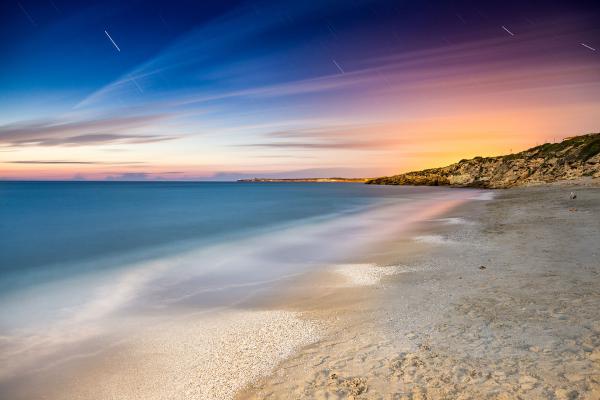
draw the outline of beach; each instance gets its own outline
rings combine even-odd
[[[321,315],[312,314],[289,295],[300,289],[304,296],[335,296],[347,289],[370,286],[393,271],[385,265],[397,251],[396,239],[410,236],[417,227],[486,192],[440,188],[377,187],[353,183],[185,183],[18,183],[1,186],[10,201],[1,210],[12,233],[3,244],[0,284],[7,289],[0,296],[0,396],[15,399],[107,399],[229,399],[254,382],[277,371],[278,364],[327,337],[332,320],[328,319],[329,305],[323,302]],[[25,203],[34,191],[36,201]],[[76,220],[71,210],[79,207]],[[35,255],[26,250],[35,247]]]
[[[278,249],[272,260],[281,260],[286,254],[307,253],[318,244],[337,249],[336,256],[317,261],[316,267],[265,282],[238,284],[252,289],[230,306],[200,307],[206,296],[213,298],[219,291],[185,293],[181,290],[202,281],[171,282],[135,276],[135,286],[148,285],[153,291],[131,300],[131,279],[127,280],[127,301],[100,325],[105,331],[68,347],[59,358],[56,351],[0,385],[2,392],[14,399],[108,399],[494,399],[598,399],[600,393],[600,189],[595,187],[555,185],[492,191],[450,189],[434,201],[425,198],[413,203],[380,207],[360,215],[349,214],[330,223],[291,229],[292,234],[279,231],[245,241],[243,259],[268,260],[260,244],[267,238]],[[157,301],[162,289],[172,296],[175,289],[181,298]],[[194,253],[192,259],[206,258],[208,253]],[[90,309],[107,310],[103,302]],[[571,191],[578,193],[575,200],[568,199]],[[31,348],[18,354],[25,358]]]
[[[397,262],[388,264],[389,272],[381,272],[383,267],[353,266],[339,277],[329,276],[332,287],[337,279],[350,285],[309,299],[297,291],[293,308],[330,322],[330,331],[322,339],[281,364],[274,373],[238,395],[238,399],[288,398],[371,399],[600,399],[600,188],[555,185],[544,187],[519,188],[494,192],[494,200],[470,202],[453,210],[443,217],[430,221],[417,236],[401,238],[395,246],[399,252]],[[366,275],[350,278],[361,268],[367,269]],[[576,191],[577,199],[569,200],[570,191]]]
[[[393,0],[125,1],[2,1],[3,55],[0,72],[0,397],[5,400],[600,400],[600,1],[403,1]]]

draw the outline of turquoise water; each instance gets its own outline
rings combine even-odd
[[[113,268],[119,266],[110,260],[118,257],[130,260],[164,255],[175,249],[174,245],[195,245],[226,240],[286,223],[301,222],[310,218],[335,215],[378,203],[386,199],[402,198],[417,193],[427,193],[426,189],[369,186],[360,184],[264,183],[213,183],[79,182],[0,182],[0,293],[75,274],[89,272],[90,268]]]
[[[441,188],[376,186],[347,183],[274,183],[86,182],[0,182],[0,378],[0,393],[13,382],[35,374],[40,363],[53,365],[88,354],[93,354],[128,336],[132,330],[158,329],[175,315],[189,317],[225,309],[242,309],[265,299],[285,281],[288,285],[300,274],[355,262],[373,262],[380,245],[407,234],[411,226],[433,218],[475,195],[477,191]]]

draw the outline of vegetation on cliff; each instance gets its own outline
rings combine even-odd
[[[501,188],[524,185],[544,183],[588,177],[600,178],[600,132],[565,139],[558,143],[547,143],[518,153],[493,157],[476,157],[472,159],[465,159],[449,166],[405,173],[393,176],[370,179],[366,184],[409,185],[427,185],[431,186],[444,185],[464,187]]]

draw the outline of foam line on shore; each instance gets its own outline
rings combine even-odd
[[[434,244],[438,245],[445,244],[451,244],[456,243],[453,241],[448,239],[443,236],[439,235],[421,235],[413,238],[415,241],[428,244]]]
[[[395,275],[406,272],[411,272],[417,269],[405,266],[394,265],[396,266],[379,266],[372,264],[347,264],[335,267],[335,272],[344,277],[346,285],[351,286],[370,286],[378,284],[385,277]]]
[[[431,221],[441,222],[448,225],[471,225],[474,223],[473,222],[461,217],[449,217],[445,218],[442,218],[434,219]]]

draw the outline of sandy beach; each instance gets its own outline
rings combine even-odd
[[[291,309],[302,310],[305,316],[329,322],[329,330],[322,339],[281,364],[274,373],[238,394],[237,399],[290,398],[359,399],[600,399],[600,192],[598,188],[557,185],[496,191],[494,200],[470,202],[445,216],[431,221],[412,237],[402,238],[393,246],[397,254],[384,254],[397,260],[386,265],[359,264],[341,267],[322,277],[321,284],[335,289],[308,292],[310,296],[302,294],[305,289],[294,291],[287,299]],[[577,191],[577,200],[569,200],[570,190]]]
[[[499,1],[293,0],[223,1],[156,0],[138,1],[3,0],[0,20],[4,39],[0,72],[0,400],[600,400],[600,0]]]
[[[36,372],[2,388],[16,399],[48,398],[93,399],[478,399],[599,399],[600,391],[600,188],[558,185],[494,191],[474,191],[468,201],[421,216],[401,231],[386,230],[387,239],[374,244],[364,256],[284,279],[259,296],[252,296],[232,308],[202,311],[182,307],[165,319],[146,313],[118,323],[118,340],[94,353],[76,352],[59,366],[43,364]],[[572,189],[578,194],[575,200],[568,199]]]

